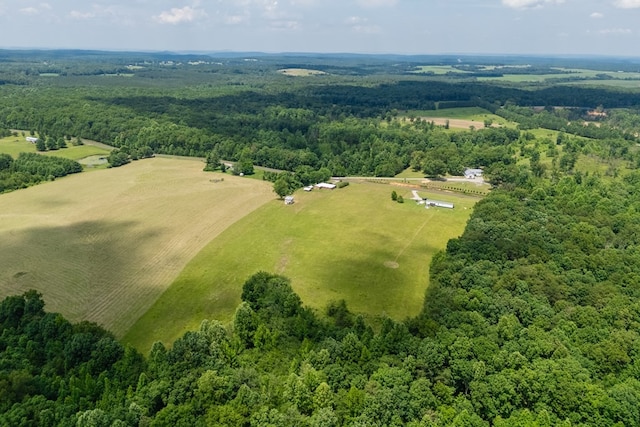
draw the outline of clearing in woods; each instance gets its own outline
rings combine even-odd
[[[318,70],[298,68],[288,68],[286,69],[277,70],[282,74],[287,76],[302,77],[307,77],[311,76],[324,75],[328,73]]]
[[[346,188],[332,190],[296,191],[294,205],[287,206],[278,199],[266,204],[230,227],[209,243],[186,267],[171,286],[123,337],[124,341],[147,353],[155,340],[169,344],[189,330],[197,329],[203,319],[231,320],[239,303],[243,284],[249,276],[261,270],[286,275],[304,303],[322,312],[330,301],[344,299],[352,312],[361,313],[376,324],[383,314],[398,320],[417,315],[422,307],[428,282],[430,260],[434,253],[445,248],[448,240],[461,234],[477,199],[452,193],[418,190],[422,196],[455,203],[455,209],[426,208],[410,200],[413,187],[407,186],[366,183],[353,183]],[[393,202],[390,195],[393,190],[406,199],[404,204]]]
[[[223,177],[201,171],[204,163],[197,161],[156,158],[138,161],[124,167],[79,174],[14,192],[0,195],[0,298],[34,289],[43,294],[47,310],[61,313],[72,321],[88,320],[97,322],[120,337],[149,308],[193,257],[216,236],[236,221],[275,197],[271,184],[225,175],[222,182],[212,182],[212,177]]]

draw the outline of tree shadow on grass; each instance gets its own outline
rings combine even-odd
[[[98,221],[86,221],[63,226],[40,226],[18,231],[0,232],[0,297],[22,293],[32,288],[42,293],[48,311],[60,312],[71,321],[89,320],[97,322],[117,333],[122,331],[118,321],[129,317],[127,311],[129,307],[137,305],[139,301],[131,301],[132,295],[143,297],[147,294],[145,290],[133,292],[131,288],[137,281],[132,275],[145,261],[138,248],[146,241],[153,241],[158,232],[145,230],[133,221],[110,222]]]

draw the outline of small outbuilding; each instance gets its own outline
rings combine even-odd
[[[294,197],[292,196],[286,196],[284,199],[285,206],[286,205],[290,205],[294,203]]]
[[[329,183],[322,182],[317,184],[316,183],[315,187],[321,189],[335,189],[337,185]]]
[[[431,207],[438,207],[452,209],[454,208],[454,204],[452,203],[435,200],[427,199],[425,199],[424,204],[425,202],[425,206],[427,209]]]

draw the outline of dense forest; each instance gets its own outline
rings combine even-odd
[[[340,300],[318,312],[304,305],[285,276],[259,271],[244,282],[241,302],[228,325],[211,318],[170,345],[156,342],[147,356],[119,343],[112,334],[89,322],[71,324],[59,314],[47,312],[43,297],[33,290],[0,302],[0,425],[17,426],[519,426],[640,426],[640,173],[638,95],[632,90],[554,85],[526,88],[459,77],[417,76],[409,73],[425,58],[407,58],[400,68],[397,57],[265,57],[249,62],[231,54],[217,58],[155,54],[41,53],[47,60],[28,61],[28,55],[0,52],[0,128],[28,130],[50,141],[90,138],[114,145],[111,162],[123,164],[152,152],[206,157],[210,168],[225,159],[295,172],[270,178],[306,183],[333,175],[393,176],[408,167],[433,177],[461,173],[465,167],[483,167],[494,190],[477,204],[462,236],[454,239],[433,260],[422,313],[402,321],[384,318],[372,326]],[[76,163],[34,153],[16,158],[0,154],[0,185],[22,186],[81,170]],[[512,126],[452,131],[420,118],[422,111],[476,106],[516,124]],[[276,72],[284,66],[313,67],[333,74],[312,80],[293,80]],[[606,173],[579,170],[577,161],[587,158],[611,165]],[[535,62],[529,72],[551,73],[551,66],[566,66],[560,59]],[[190,61],[207,61],[197,72],[180,65]],[[457,64],[453,58],[437,57],[437,64]],[[630,66],[623,61],[611,65],[615,71]]]
[[[0,153],[0,193],[27,187],[45,181],[50,181],[70,174],[77,173],[82,171],[82,167],[78,162],[64,158],[52,156],[45,156],[33,153],[21,153],[15,160],[8,154]]]

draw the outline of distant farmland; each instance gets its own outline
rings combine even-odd
[[[448,240],[461,234],[477,199],[444,192],[429,193],[424,190],[417,190],[425,197],[454,202],[457,206],[452,210],[418,206],[411,199],[411,188],[384,184],[362,183],[335,190],[315,190],[311,193],[297,192],[295,205],[286,206],[280,201],[270,202],[234,224],[212,241],[191,261],[173,284],[124,337],[125,341],[146,352],[155,341],[171,342],[188,330],[196,329],[203,319],[231,320],[240,301],[241,287],[248,276],[260,270],[282,274],[290,278],[294,289],[301,297],[304,303],[322,311],[331,300],[345,299],[350,310],[363,314],[375,323],[379,316],[386,315],[399,320],[418,314],[423,304],[431,258],[436,251],[444,249]],[[389,198],[393,189],[405,198],[405,204],[395,203]]]
[[[68,158],[74,160],[79,160],[91,156],[108,156],[109,150],[95,145],[91,142],[87,141],[87,145],[74,146],[71,142],[67,142],[67,148],[51,151],[40,152],[39,154]],[[26,141],[24,136],[9,136],[11,137],[0,138],[0,153],[5,153],[10,155],[15,158],[22,152],[33,153],[37,152],[35,144]]]
[[[236,221],[275,197],[270,184],[225,175],[223,182],[211,182],[216,174],[202,172],[203,163],[198,161],[155,158],[136,162],[124,167],[79,174],[26,189],[0,195],[0,298],[34,288],[43,294],[48,310],[60,312],[73,321],[88,320],[97,322],[120,336],[143,314],[173,281],[188,262],[216,236]]]

